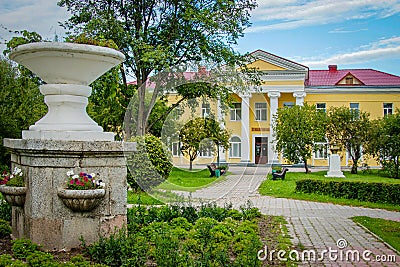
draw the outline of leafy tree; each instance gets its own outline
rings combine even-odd
[[[370,154],[378,160],[383,167],[383,168],[390,176],[398,179],[400,170],[400,111],[398,108],[394,114],[390,115],[378,120],[373,121],[371,124],[368,140],[366,147],[366,152]]]
[[[231,48],[243,34],[244,30],[249,26],[250,11],[256,7],[256,2],[252,0],[240,0],[236,1],[224,0],[183,0],[179,1],[171,0],[150,0],[146,1],[126,0],[101,0],[97,1],[85,0],[62,0],[57,4],[68,9],[73,15],[64,25],[78,36],[82,34],[94,39],[100,39],[113,40],[126,57],[122,74],[124,82],[127,73],[133,74],[138,86],[138,106],[136,130],[137,136],[145,133],[151,111],[159,96],[165,93],[161,88],[156,88],[150,92],[146,88],[146,82],[150,75],[191,62],[212,62],[216,64],[225,64],[230,66],[243,63],[242,57]],[[151,99],[147,107],[145,102],[146,94],[151,94]],[[227,87],[224,92],[231,89]]]
[[[182,144],[181,150],[184,156],[189,157],[190,163],[189,169],[192,170],[192,165],[193,161],[197,158],[201,151],[213,149],[215,148],[215,145],[219,145],[227,149],[229,146],[229,141],[230,135],[226,129],[222,129],[218,123],[218,122],[211,118],[195,118],[186,123],[180,131],[179,133],[179,137]]]
[[[37,82],[30,77],[25,75],[26,73],[15,67],[7,60],[0,58],[0,143],[0,165],[9,165],[10,160],[9,155],[3,146],[3,138],[21,138],[21,131],[27,129],[46,113],[46,107],[43,100],[43,96],[40,95]]]
[[[316,110],[315,106],[305,103],[304,106],[297,105],[289,108],[289,107],[280,108],[274,118],[275,122],[273,126],[275,134],[276,144],[276,151],[282,151],[283,155],[289,162],[296,163],[303,162],[307,174],[309,171],[307,161],[310,159],[315,146],[315,143],[324,140],[325,132],[325,113]]]
[[[328,117],[327,132],[326,134],[328,139],[331,144],[336,143],[341,149],[345,149],[352,159],[352,166],[351,173],[356,175],[359,161],[362,155],[363,147],[366,143],[370,126],[369,113],[353,109],[349,109],[348,107],[343,106],[341,107],[333,107],[328,110]]]

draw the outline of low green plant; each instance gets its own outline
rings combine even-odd
[[[0,195],[0,219],[6,220],[7,221],[11,221],[12,210],[11,205],[6,202],[3,198],[1,194]]]
[[[304,179],[316,179],[328,181],[329,180],[338,180],[338,178],[327,178],[323,176],[326,175],[326,171],[313,172],[306,174],[299,172],[289,172],[286,175],[285,180],[271,180],[272,175],[268,175],[268,179],[266,180],[260,185],[259,190],[260,194],[270,196],[281,198],[297,199],[310,201],[331,203],[343,205],[358,206],[373,208],[387,209],[388,210],[400,211],[400,207],[399,203],[395,204],[381,203],[365,201],[361,201],[356,199],[339,198],[335,198],[328,195],[324,195],[315,193],[310,193],[296,192],[295,190],[297,181]],[[373,183],[400,184],[400,180],[398,179],[388,178],[379,170],[372,169],[370,173],[351,174],[350,172],[344,172],[345,178],[339,179],[343,181]]]
[[[329,180],[307,179],[304,179],[296,181],[296,192],[310,193],[314,193],[326,195],[336,198],[356,199],[356,200],[373,202],[395,204],[400,203],[400,184],[378,183],[371,183],[352,181],[345,181],[337,180],[335,181]]]
[[[1,238],[6,236],[10,235],[12,230],[11,229],[9,222],[2,219],[0,219],[0,236]]]
[[[28,265],[19,260],[14,260],[11,255],[7,254],[4,254],[0,255],[0,267],[7,267],[11,266],[15,267],[26,266]]]
[[[28,239],[17,239],[12,241],[12,251],[15,258],[20,259],[26,259],[29,255],[37,250],[38,250],[39,246],[30,240]]]
[[[60,265],[54,262],[54,257],[49,253],[44,252],[40,251],[34,251],[26,257],[26,260],[29,266],[34,267],[40,267],[46,266],[48,267],[53,266],[55,267]]]

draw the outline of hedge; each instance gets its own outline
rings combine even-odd
[[[296,181],[295,192],[312,193],[327,195],[336,198],[340,198],[355,199],[361,201],[366,201],[379,203],[400,204],[400,184],[378,183],[363,182],[337,181],[332,181],[313,179],[304,179]]]

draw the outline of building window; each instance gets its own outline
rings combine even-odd
[[[358,119],[359,115],[359,103],[350,103],[350,109],[356,112],[356,116]]]
[[[201,150],[200,151],[199,156],[201,157],[205,157],[209,158],[214,156],[213,155],[212,148],[211,148],[207,147],[209,148],[205,148]]]
[[[240,158],[241,156],[241,139],[239,137],[235,136],[231,138],[230,143],[229,157],[234,158]]]
[[[318,111],[322,111],[326,113],[326,103],[317,103],[316,106],[316,110]]]
[[[255,120],[258,121],[266,121],[267,119],[267,103],[255,103]]]
[[[241,103],[234,103],[233,102],[232,107],[230,110],[230,120],[233,121],[240,121],[241,113]]]
[[[384,116],[386,116],[392,114],[393,114],[393,103],[383,103],[383,110]]]
[[[295,105],[294,102],[283,102],[283,107],[287,107],[290,108],[294,106]]]
[[[180,155],[180,143],[178,142],[173,142],[172,145],[172,155],[175,157],[179,157]]]
[[[353,77],[346,77],[345,79],[346,85],[353,85],[354,83]]]
[[[202,117],[205,118],[209,116],[210,114],[210,104],[206,103],[203,103],[202,106]]]
[[[359,108],[359,103],[350,103],[350,109],[355,110],[357,110],[358,112]]]
[[[314,153],[314,159],[327,159],[328,157],[328,144],[326,143],[317,143],[315,144]]]

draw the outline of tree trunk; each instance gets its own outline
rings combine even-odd
[[[192,171],[192,166],[193,160],[190,160],[189,170]]]
[[[308,174],[309,172],[308,163],[307,165],[307,160],[306,160],[303,158],[304,165],[305,169],[305,173]]]
[[[358,162],[359,158],[352,157],[353,163],[351,171],[351,174],[357,174],[358,172]]]

